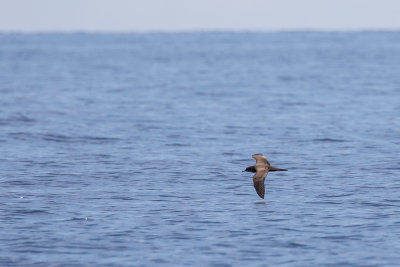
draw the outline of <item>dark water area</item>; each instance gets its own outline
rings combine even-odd
[[[343,33],[285,32],[276,33],[102,34],[42,34],[34,35],[0,34],[0,266],[10,266],[260,266],[398,266],[400,259],[400,32],[355,32]],[[241,172],[255,161],[250,156],[255,153],[264,153],[273,165],[290,171],[270,173],[267,178],[265,199],[260,199],[253,188],[252,174]]]

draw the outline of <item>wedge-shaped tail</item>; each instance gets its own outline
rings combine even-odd
[[[269,171],[289,171],[286,169],[278,168],[276,167],[270,166],[269,169]]]

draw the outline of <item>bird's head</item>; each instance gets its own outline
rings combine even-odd
[[[241,172],[251,172],[255,173],[256,171],[255,167],[254,166],[250,166],[248,167],[244,170]]]

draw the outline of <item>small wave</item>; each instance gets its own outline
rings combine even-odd
[[[22,114],[16,114],[12,116],[7,120],[13,121],[24,122],[33,122],[36,120],[32,118]]]
[[[238,153],[228,152],[223,152],[222,155],[227,156],[233,156],[237,154]]]
[[[35,122],[35,119],[32,118],[23,114],[21,114],[17,113],[17,114],[12,115],[7,118],[0,119],[0,125],[9,125],[15,123],[30,123]]]
[[[11,213],[18,214],[48,214],[50,213],[45,210],[35,209],[30,210],[32,209],[23,209],[19,210],[16,210]]]
[[[339,241],[350,240],[359,240],[363,237],[360,235],[332,235],[328,236],[324,236],[320,237],[322,239],[335,240]]]
[[[322,205],[326,204],[333,205],[337,205],[342,204],[341,202],[333,201],[309,201],[311,202],[306,202],[306,204],[318,204],[316,205],[322,204]]]
[[[366,206],[377,207],[397,207],[398,205],[386,203],[371,202],[363,201],[359,203]]]
[[[345,193],[343,194],[324,194],[318,195],[318,197],[325,198],[337,198],[351,196],[354,194],[352,193]]]
[[[318,139],[314,139],[311,141],[322,142],[349,142],[349,140],[340,139],[328,138],[316,138]]]
[[[400,199],[384,199],[384,201],[394,203],[400,203]]]
[[[120,140],[117,138],[104,137],[94,136],[72,136],[57,134],[44,134],[43,136],[42,134],[42,139],[46,141],[58,142],[69,143],[82,143],[97,144],[101,144],[110,142],[114,142]]]
[[[92,220],[87,217],[73,217],[69,219],[64,220],[67,221],[87,221]]]
[[[278,79],[281,81],[289,82],[297,80],[297,78],[293,76],[285,75],[281,75],[277,77],[279,78]]]
[[[308,103],[300,102],[283,102],[282,104],[286,106],[306,106],[307,104]]]
[[[24,180],[10,180],[4,183],[6,184],[16,186],[31,186],[35,185],[35,183]]]
[[[33,138],[33,134],[32,134],[28,132],[15,132],[13,133],[8,133],[8,136],[12,138],[17,140],[21,140],[25,141],[26,140],[31,139]]]
[[[216,243],[218,244],[213,245],[217,247],[228,248],[234,248],[235,246],[235,245],[228,243]]]
[[[293,248],[307,248],[308,246],[308,245],[300,243],[294,242],[287,242],[286,245],[286,247]]]
[[[136,199],[131,197],[117,196],[113,196],[115,197],[111,197],[110,199],[121,200],[131,201],[132,200],[138,200]]]
[[[192,145],[189,144],[175,143],[168,143],[170,144],[166,144],[166,146],[181,147],[188,147]]]
[[[13,132],[8,134],[8,136],[14,139],[19,140],[24,140],[22,141],[37,139],[51,142],[70,143],[79,143],[100,144],[114,142],[119,141],[119,138],[108,137],[90,136],[77,136],[58,134],[35,134],[28,132]]]
[[[72,138],[68,136],[63,135],[51,134],[46,134],[42,136],[42,139],[46,141],[63,142],[71,142],[72,140]]]
[[[107,137],[90,136],[84,136],[80,137],[81,139],[88,140],[89,140],[105,142],[110,142],[111,140],[111,142],[120,140],[119,138]]]

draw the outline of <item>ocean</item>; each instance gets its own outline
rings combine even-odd
[[[0,266],[399,266],[400,255],[400,32],[215,32],[104,34],[0,34]],[[241,172],[254,163],[253,153],[263,153],[273,165],[290,171],[269,173],[265,182],[265,199],[260,199],[253,188],[252,173]]]

